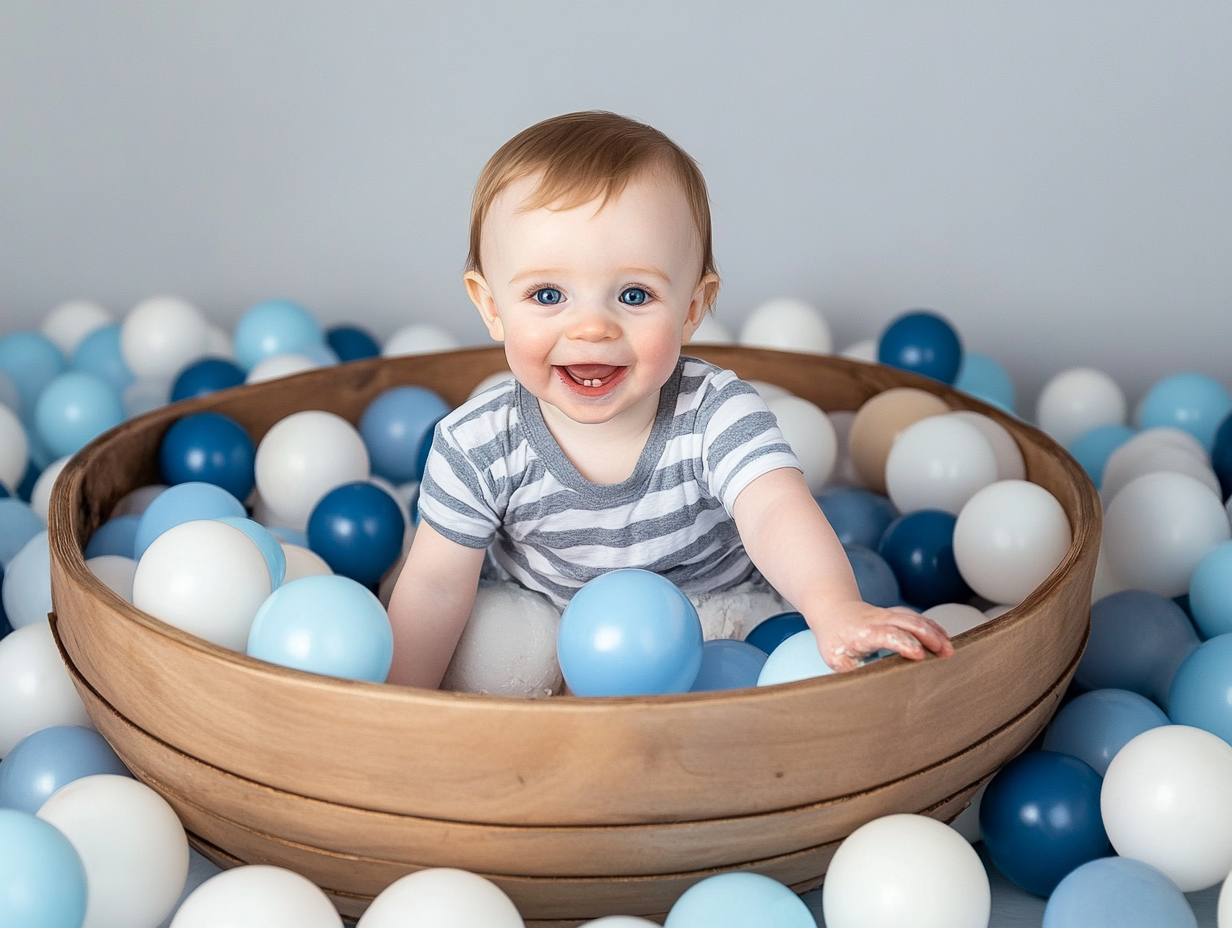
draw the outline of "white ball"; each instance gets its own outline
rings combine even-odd
[[[314,361],[304,356],[292,353],[272,356],[265,358],[252,367],[246,376],[245,383],[250,384],[277,379],[317,368],[321,366]]]
[[[168,487],[162,484],[153,484],[139,487],[129,492],[118,501],[111,511],[110,518],[115,518],[125,515],[142,515],[151,502]]]
[[[616,916],[608,916],[584,923],[580,928],[662,928],[658,923],[633,916],[618,915]]]
[[[951,638],[978,626],[987,621],[989,617],[983,612],[971,605],[960,603],[944,603],[932,607],[924,611],[923,615],[938,623]]]
[[[1155,472],[1134,479],[1109,502],[1104,521],[1103,540],[1111,570],[1117,577],[1132,578],[1133,586],[1171,598],[1187,592],[1192,573],[1207,551],[1230,538],[1229,519],[1218,496],[1199,481],[1182,473]]]
[[[92,332],[114,322],[114,317],[110,312],[95,302],[87,300],[73,300],[58,305],[45,316],[41,328],[42,333],[57,346],[66,358],[71,358],[81,341]]]
[[[317,410],[297,412],[277,422],[262,439],[256,451],[255,467],[256,487],[264,503],[291,528],[305,530],[309,516],[322,497],[331,490],[347,483],[367,481],[370,475],[369,455],[358,430],[346,420],[333,413]]]
[[[1184,892],[1198,891],[1218,884],[1232,871],[1232,747],[1214,734],[1189,726],[1169,725],[1151,729],[1133,738],[1114,756],[1106,772],[1101,793],[1101,813],[1108,836],[1117,854],[1147,863],[1164,873]]]
[[[447,331],[435,325],[423,324],[414,324],[399,329],[385,342],[381,353],[383,357],[391,357],[413,355],[450,350],[460,347],[458,341]]]
[[[1107,374],[1094,368],[1076,368],[1059,373],[1046,383],[1037,402],[1036,420],[1040,428],[1065,447],[1082,434],[1098,426],[1124,424],[1127,416],[1127,403],[1121,387]]]
[[[515,906],[500,888],[484,878],[466,871],[448,868],[432,868],[418,871],[396,881],[378,895],[360,919],[357,928],[484,928],[526,928]]]
[[[790,391],[779,385],[765,381],[755,380],[745,381],[750,386],[754,388],[764,403],[768,403],[770,400],[793,395]]]
[[[32,536],[10,561],[5,571],[1,598],[10,625],[14,628],[20,628],[30,625],[47,623],[48,615],[52,610],[49,543],[47,530]]]
[[[126,364],[136,378],[168,382],[172,381],[186,366],[204,355],[208,344],[208,322],[196,308],[179,297],[159,296],[144,300],[130,311],[121,325],[121,351]]]
[[[216,520],[194,520],[172,527],[152,542],[139,561],[133,581],[133,605],[158,619],[222,647],[245,652],[250,628],[258,609],[271,592],[270,570],[258,546],[240,529]]]
[[[227,360],[236,361],[236,356],[232,336],[223,328],[207,323],[206,355]]]
[[[885,477],[889,497],[901,513],[905,514],[925,509],[941,510],[956,515],[976,492],[997,480],[998,469],[996,455],[991,444],[978,427],[960,418],[942,414],[919,420],[902,431],[894,442],[886,460]]]
[[[710,312],[706,312],[703,316],[701,321],[689,340],[688,344],[732,344],[735,340],[729,329]]]
[[[0,725],[0,758],[5,757],[15,745],[29,734],[44,728],[61,725],[73,725],[94,728],[75,689],[55,643],[49,624],[44,622],[17,629],[0,640]]]
[[[1206,448],[1194,435],[1182,429],[1168,426],[1156,426],[1139,432],[1117,449],[1128,446],[1135,447],[1143,445],[1158,446],[1169,446],[1187,451],[1204,463],[1210,463],[1210,458]]]
[[[858,341],[849,346],[841,352],[841,357],[868,363],[878,363],[878,340],[870,338]]]
[[[483,392],[497,385],[515,378],[511,371],[499,371],[486,377],[477,384],[470,393],[468,399],[473,398]]]
[[[740,331],[739,341],[741,345],[820,354],[829,354],[832,350],[832,336],[828,322],[817,309],[807,302],[793,298],[778,298],[766,302],[757,307],[745,322]]]
[[[1115,575],[1108,563],[1106,552],[1106,546],[1101,533],[1101,545],[1098,555],[1092,593],[1092,603],[1096,602],[1108,595],[1130,588],[1127,584]]]
[[[984,614],[987,619],[993,619],[998,618],[1015,608],[1012,604],[999,604],[990,607],[984,610]]]
[[[29,453],[29,444],[26,430],[17,414],[6,405],[0,403],[0,480],[12,494],[22,482],[28,465]]]
[[[280,543],[286,559],[286,572],[284,578],[283,585],[304,577],[319,575],[330,575],[334,572],[321,557],[311,550],[294,544]]]
[[[1016,441],[1005,427],[988,416],[974,411],[961,410],[948,415],[976,426],[992,446],[997,462],[997,480],[1026,480],[1025,462],[1021,450]]]
[[[991,892],[987,874],[977,853],[962,835],[942,822],[919,815],[895,814],[876,819],[853,832],[838,848],[827,871],[823,891],[823,909],[826,928],[987,928],[991,910]]]
[[[220,873],[201,884],[182,902],[169,928],[342,928],[341,917],[323,891],[303,876],[279,867],[256,865],[237,867]]]
[[[961,510],[956,521],[953,546],[956,563],[963,578],[976,593],[993,603],[1015,605],[1021,602],[1052,573],[1065,557],[1072,541],[1071,528],[1063,508],[1048,491],[1031,482],[1011,480],[993,483],[976,493]]]
[[[86,560],[86,565],[96,577],[110,589],[131,605],[133,601],[133,584],[138,563],[131,558],[115,555],[101,555]]]
[[[482,587],[477,592],[472,610],[441,685],[442,690],[509,696],[548,696],[561,691],[563,679],[556,655],[556,642],[561,613],[544,597],[511,582]]]
[[[123,390],[122,401],[126,417],[131,419],[169,404],[172,387],[172,382],[159,378],[137,379]]]
[[[72,456],[70,455],[55,460],[45,468],[36,480],[31,492],[30,503],[31,508],[46,522],[48,521],[51,495],[56,481]]]
[[[1229,888],[1232,883],[1232,877],[1225,879],[1218,897],[1217,920],[1217,928],[1232,928],[1232,892]]]
[[[825,413],[817,406],[809,401],[795,396],[784,396],[771,399],[766,404],[776,419],[779,427],[802,467],[804,479],[810,491],[815,494],[823,489],[830,477],[837,457],[837,439],[834,429]]]
[[[88,888],[86,915],[82,928],[156,928],[171,913],[182,893],[188,874],[189,850],[184,829],[168,802],[147,786],[127,776],[104,774],[84,777],[66,784],[48,798],[37,815],[60,830],[75,848],[85,869]]]
[[[1100,491],[1105,504],[1113,499],[1122,489],[1139,476],[1155,472],[1167,472],[1182,473],[1192,477],[1205,485],[1215,494],[1221,494],[1220,484],[1213,470],[1205,460],[1178,446],[1161,443],[1127,443],[1114,451],[1106,464]]]

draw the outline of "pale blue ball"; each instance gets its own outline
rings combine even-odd
[[[94,374],[105,380],[121,395],[136,379],[124,359],[121,346],[121,327],[117,325],[108,325],[95,330],[82,339],[74,352],[71,365],[73,369]]]
[[[806,629],[785,640],[772,652],[762,669],[757,682],[758,687],[796,681],[835,673],[821,657],[815,635],[811,629]]]
[[[27,502],[11,497],[0,498],[0,566],[6,567],[30,539],[46,529],[45,523],[30,507]]]
[[[816,921],[802,900],[787,887],[768,877],[751,872],[732,872],[709,877],[691,887],[673,904],[663,928],[773,928],[816,928]]]
[[[1191,577],[1189,592],[1189,606],[1195,623],[1204,637],[1211,638],[1232,632],[1232,541],[1219,544],[1203,557]]]
[[[1129,858],[1105,857],[1084,864],[1071,872],[1059,883],[1048,900],[1043,919],[1043,928],[1197,928],[1196,918],[1185,897],[1170,879],[1149,865]]]
[[[132,775],[102,736],[93,730],[71,725],[60,725],[41,729],[25,737],[15,745],[0,763],[0,808],[12,808],[35,814],[52,793],[68,783],[84,777],[100,774]]]
[[[1016,400],[1016,392],[1013,382],[1003,366],[989,356],[973,352],[965,352],[954,384],[954,388],[969,394],[1009,413],[1013,414]]]
[[[1116,424],[1097,426],[1085,432],[1071,442],[1067,449],[1088,474],[1097,489],[1101,488],[1104,471],[1108,461],[1114,451],[1135,436],[1135,431],[1127,426]]]
[[[315,318],[306,308],[289,300],[271,299],[254,305],[240,319],[234,331],[233,341],[239,365],[247,371],[264,359],[283,354],[304,354],[312,345],[324,344],[324,332]]]
[[[1207,640],[1191,653],[1179,667],[1172,681],[1168,699],[1168,715],[1175,724],[1197,727],[1209,732],[1232,744],[1232,632]]]
[[[91,537],[85,549],[84,556],[86,560],[99,556],[114,555],[134,559],[136,531],[141,518],[137,515],[131,514],[113,518],[102,524]]]
[[[1085,762],[1102,777],[1118,751],[1133,738],[1147,730],[1169,724],[1168,716],[1150,700],[1139,694],[1119,689],[1099,689],[1080,695],[1061,708],[1048,727],[1043,744],[1043,750],[1067,754]]]
[[[48,535],[46,531],[42,531],[30,539],[6,567],[2,593],[3,605],[11,626],[15,629],[47,621],[48,614],[52,609],[50,578],[50,561]]]
[[[1222,384],[1208,376],[1196,373],[1178,373],[1165,378],[1155,384],[1144,397],[1138,410],[1139,426],[1144,429],[1163,426],[1178,428],[1188,432],[1200,441],[1208,453],[1213,449],[1215,434],[1221,423],[1232,411],[1232,396]]]
[[[152,500],[140,518],[134,540],[134,559],[139,561],[152,542],[167,530],[185,522],[197,520],[219,519],[227,516],[244,518],[247,514],[243,504],[225,490],[213,484],[193,481],[169,487]]]
[[[271,590],[276,590],[284,581],[286,570],[286,556],[277,538],[267,529],[251,519],[233,516],[226,516],[217,520],[237,528],[244,533],[257,545],[266,561],[271,577]]]
[[[35,411],[35,423],[41,437],[49,449],[57,458],[74,454],[100,434],[122,423],[126,417],[122,399],[111,385],[96,375],[81,371],[69,371],[58,376],[48,384],[38,398]]]
[[[0,924],[10,928],[81,928],[85,917],[87,894],[86,874],[80,858],[70,842],[57,828],[27,812],[0,808]]]
[[[16,331],[0,338],[0,368],[9,378],[19,393],[21,407],[18,411],[22,419],[28,423],[32,420],[37,399],[47,385],[65,369],[65,359],[53,342],[40,333],[29,331]]]

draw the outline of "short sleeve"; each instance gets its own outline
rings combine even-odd
[[[418,504],[421,519],[446,538],[468,548],[486,548],[494,539],[501,522],[493,496],[483,474],[465,451],[454,432],[450,415],[437,424],[427,459]]]

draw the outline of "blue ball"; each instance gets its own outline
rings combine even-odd
[[[802,900],[787,887],[768,877],[749,872],[730,872],[709,877],[689,888],[672,907],[663,928],[747,928],[751,926],[781,928],[816,928],[816,921]]]
[[[17,497],[21,500],[28,503],[31,499],[33,488],[47,463],[52,461],[48,454],[46,463],[42,464],[37,463],[34,458],[35,450],[33,446],[36,442],[32,440],[31,459],[28,463],[27,468],[20,484],[17,489]],[[32,435],[32,439],[36,439],[37,435]]]
[[[0,482],[0,499],[12,497],[6,485],[2,482]]]
[[[1224,542],[1207,553],[1199,563],[1191,577],[1187,598],[1188,610],[1200,633],[1207,639],[1232,632],[1232,542]]]
[[[27,812],[0,808],[0,924],[10,928],[81,928],[85,918],[87,895],[86,875],[81,859],[71,843],[57,828]]]
[[[219,391],[244,384],[246,378],[245,373],[239,366],[228,360],[220,358],[208,357],[189,365],[178,376],[173,386],[170,397],[172,402],[208,395]]]
[[[309,548],[309,544],[306,532],[300,530],[282,526],[268,526],[269,532],[277,538],[280,542],[305,548]]]
[[[171,486],[191,482],[203,482],[221,487],[238,500],[246,500],[255,485],[255,445],[242,425],[229,417],[213,412],[202,412],[181,419],[172,425],[165,435],[160,446],[159,461],[163,479]]]
[[[62,725],[41,729],[29,735],[16,744],[0,763],[0,808],[11,808],[35,814],[50,795],[69,782],[88,776],[99,774],[131,775],[128,770],[103,737],[93,730],[69,725]]]
[[[245,312],[235,328],[233,338],[238,364],[247,371],[266,358],[289,353],[300,353],[310,346],[324,342],[324,334],[318,322],[307,309],[289,300],[274,299],[258,303]]]
[[[862,598],[865,602],[885,608],[897,605],[901,602],[900,588],[893,570],[882,557],[870,549],[856,545],[843,545],[854,574]]]
[[[65,370],[65,359],[53,342],[40,333],[29,331],[17,331],[0,338],[0,370],[9,377],[19,394],[21,409],[17,411],[22,419],[28,423],[32,420],[37,399],[48,384]]]
[[[1082,865],[1065,877],[1050,897],[1044,912],[1042,928],[1198,928],[1195,915],[1183,893],[1168,877],[1149,865],[1134,859],[1118,857],[1104,857]]]
[[[1126,690],[1114,689],[1100,689],[1079,695],[1061,708],[1048,727],[1043,742],[1043,749],[1076,757],[1089,765],[1102,777],[1117,752],[1133,738],[1147,730],[1169,724],[1168,716],[1146,697]]]
[[[793,611],[771,616],[761,622],[746,635],[744,641],[758,648],[768,655],[787,639],[800,632],[808,629],[808,624],[801,613]]]
[[[421,479],[435,424],[449,412],[449,405],[438,395],[425,387],[405,386],[388,389],[377,396],[368,406],[360,419],[359,430],[370,455],[373,472],[396,483]]]
[[[94,557],[106,555],[115,555],[134,559],[136,532],[140,517],[136,515],[122,515],[114,518],[102,524],[91,537],[86,547],[84,555],[87,560]]]
[[[1223,499],[1227,500],[1232,493],[1232,415],[1228,415],[1224,420],[1217,431],[1211,453],[1211,463],[1220,483]]]
[[[308,520],[307,535],[309,548],[322,557],[335,573],[343,575],[369,586],[375,585],[400,556],[406,526],[406,522],[398,503],[383,489],[367,482],[356,482],[337,487],[328,493],[317,503]]]
[[[1096,427],[1082,434],[1072,441],[1067,449],[1083,468],[1098,490],[1102,485],[1103,474],[1107,463],[1113,452],[1128,441],[1136,434],[1134,430],[1126,426],[1113,424]]]
[[[886,497],[863,488],[846,486],[839,486],[824,491],[817,496],[816,500],[841,543],[845,545],[856,545],[875,550],[886,529],[899,514],[892,502]]]
[[[134,559],[139,561],[151,543],[164,532],[175,526],[188,521],[215,519],[229,516],[246,517],[244,506],[233,496],[225,490],[211,483],[197,482],[188,482],[167,488],[153,499],[140,517],[134,541]]]
[[[121,347],[121,327],[117,325],[108,325],[95,330],[82,339],[75,350],[71,362],[72,369],[94,374],[106,381],[122,396],[126,388],[135,382],[135,377],[125,362]]]
[[[981,835],[992,861],[1003,874],[1020,887],[1035,895],[1048,896],[1066,875],[1080,865],[1111,853],[1110,844],[1102,822],[1100,804],[1102,777],[1084,762],[1072,756],[1048,751],[1033,751],[1018,756],[998,772],[988,784],[981,804],[979,818]]]
[[[744,688],[756,686],[759,675],[768,655],[759,648],[746,642],[724,639],[704,641],[700,669],[690,691],[697,692]]]
[[[330,367],[339,364],[339,359],[332,349],[323,343],[310,344],[303,347],[295,353],[315,363],[318,367]]]
[[[699,618],[690,600],[670,581],[652,572],[638,569],[618,569],[596,577],[577,591],[562,615],[557,638],[558,657],[565,680],[576,696],[608,696],[645,695],[688,692],[698,674],[702,660],[703,636]]]
[[[271,579],[271,591],[276,589],[284,582],[286,571],[286,557],[279,541],[270,531],[251,519],[231,516],[217,519],[245,533],[259,548],[267,564]]]
[[[1209,453],[1213,448],[1217,431],[1223,421],[1232,411],[1232,396],[1222,384],[1210,377],[1195,373],[1178,373],[1162,379],[1150,388],[1137,410],[1138,425],[1144,429],[1162,426],[1178,428],[1188,432],[1200,441]]]
[[[1200,728],[1217,736],[1232,745],[1232,633],[1217,636],[1203,643],[1187,657],[1177,670],[1173,679],[1168,700],[1168,713],[1173,723]]]
[[[832,674],[834,672],[821,656],[816,638],[811,629],[806,629],[785,640],[770,654],[759,675],[757,685],[764,686],[786,683]]]
[[[47,385],[37,400],[35,411],[35,423],[40,436],[56,458],[74,454],[100,434],[122,423],[125,419],[124,405],[119,395],[109,383],[96,375],[81,371],[69,371],[58,376]]]
[[[383,682],[390,669],[393,651],[393,637],[388,617],[376,596],[354,580],[338,575],[314,575],[286,583],[273,592],[256,613],[248,640],[247,653],[252,657],[307,672],[348,679]]]
[[[25,501],[10,498],[0,498],[0,566],[6,567],[31,538],[46,530],[46,526],[41,519]]]
[[[891,323],[881,336],[878,346],[878,359],[880,363],[926,376],[947,384],[954,384],[962,363],[963,353],[959,336],[953,327],[941,316],[928,310],[914,310],[901,315]]]
[[[1090,638],[1074,677],[1076,684],[1087,690],[1110,688],[1129,690],[1149,698],[1166,711],[1168,695],[1176,669],[1200,643],[1185,612],[1174,602],[1157,594],[1140,590],[1124,590],[1102,598],[1092,606]]]
[[[14,630],[9,622],[3,604],[2,595],[5,572],[3,566],[0,564],[0,641]]]
[[[332,327],[326,334],[328,344],[341,362],[346,362],[379,357],[381,352],[380,346],[372,335],[360,327],[348,325]]]
[[[965,352],[954,385],[956,389],[969,394],[1013,415],[1017,396],[1014,385],[1006,370],[996,361],[985,355],[973,352]]]
[[[966,602],[973,593],[960,575],[953,553],[953,538],[956,516],[939,510],[919,510],[898,518],[888,527],[879,544],[878,552],[892,569],[898,581],[904,602],[923,610],[942,603]]]

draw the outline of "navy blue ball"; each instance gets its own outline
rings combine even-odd
[[[929,310],[915,310],[903,314],[893,321],[881,336],[878,346],[878,359],[880,363],[926,376],[947,384],[954,384],[962,364],[963,352],[958,333],[944,318]]]
[[[865,602],[885,608],[900,604],[901,600],[900,589],[894,573],[889,564],[877,553],[867,548],[856,545],[844,545],[844,549],[848,557],[860,591],[861,597]]]
[[[29,502],[35,483],[42,472],[42,468],[38,466],[31,459],[28,464],[22,480],[17,489],[16,495],[21,501]]]
[[[205,358],[186,367],[178,376],[174,384],[170,398],[172,402],[211,394],[215,392],[244,384],[245,380],[245,373],[239,366],[228,360],[217,358]]]
[[[164,437],[160,450],[160,465],[163,479],[170,485],[192,482],[209,483],[220,487],[242,502],[249,496],[255,485],[255,445],[244,428],[232,419],[217,413],[203,412],[184,418],[173,424]]]
[[[801,613],[792,611],[783,613],[766,618],[747,634],[744,640],[768,654],[772,653],[781,643],[796,634],[807,629],[808,625]]]
[[[1111,853],[1110,844],[1101,819],[1100,798],[1102,779],[1087,763],[1069,755],[1048,751],[1032,751],[1019,756],[999,771],[989,784],[983,798],[979,816],[981,835],[992,861],[1005,876],[1030,893],[1046,898],[1067,874],[1083,864]]]
[[[106,555],[114,555],[135,559],[135,540],[140,517],[136,515],[123,515],[112,519],[102,524],[91,537],[86,547],[84,555],[87,560],[94,557]]]
[[[824,491],[815,498],[842,545],[856,545],[875,550],[887,527],[899,515],[893,503],[886,497],[861,487],[840,486]]]
[[[356,326],[344,325],[329,329],[326,335],[327,343],[342,362],[378,357],[380,353],[380,347],[374,338],[365,330]]]
[[[942,603],[965,602],[973,593],[960,575],[953,553],[953,535],[957,517],[941,510],[920,510],[898,518],[888,527],[879,544],[878,551],[892,569],[898,581],[904,602],[923,610]]]
[[[4,608],[2,596],[0,598],[0,640],[7,636],[13,630],[8,620],[7,614]],[[4,573],[3,565],[0,565],[0,591],[3,587]]]
[[[1211,464],[1218,478],[1222,492],[1222,496],[1226,501],[1232,494],[1232,415],[1228,415],[1223,421],[1217,430],[1211,455]]]
[[[405,528],[405,519],[397,501],[381,488],[366,482],[358,482],[337,487],[324,496],[313,510],[308,520],[307,533],[310,549],[322,557],[334,572],[369,586],[375,585],[400,556]]]
[[[7,498],[11,495],[9,491],[3,482],[0,482],[0,498]]]

